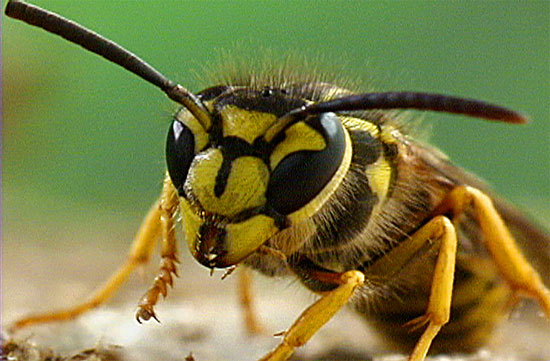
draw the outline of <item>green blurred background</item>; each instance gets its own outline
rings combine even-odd
[[[36,4],[75,20],[130,49],[173,79],[195,91],[202,87],[200,75],[213,68],[221,50],[238,49],[237,53],[253,62],[259,57],[258,49],[270,49],[276,53],[296,53],[345,68],[346,76],[373,79],[377,89],[428,91],[477,98],[508,106],[529,115],[533,122],[525,126],[513,126],[433,113],[421,115],[433,126],[431,142],[441,148],[459,164],[481,176],[499,192],[524,208],[542,223],[548,225],[550,217],[550,1],[479,1],[457,2],[430,1],[344,2],[333,1],[313,2],[94,1],[55,1],[35,0]],[[99,227],[112,227],[113,238],[128,243],[141,218],[159,193],[164,166],[164,142],[174,105],[156,88],[105,60],[59,38],[2,15],[2,229],[7,245],[23,238],[39,244],[55,239],[58,232],[73,234],[75,241],[83,241]]]

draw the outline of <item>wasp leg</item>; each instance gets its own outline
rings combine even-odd
[[[282,341],[276,348],[259,360],[261,361],[280,361],[287,360],[292,354],[296,348],[303,345],[327,322],[345,305],[353,294],[356,288],[362,285],[365,279],[363,273],[356,271],[349,271],[339,275],[335,274],[340,285],[335,289],[326,293],[317,301],[305,310],[288,330],[284,332],[284,336]]]
[[[252,277],[251,272],[247,267],[242,267],[239,271],[239,298],[244,318],[246,331],[251,335],[262,334],[264,330],[255,311],[251,284],[252,282]]]
[[[94,308],[107,301],[114,293],[126,280],[136,267],[147,262],[157,240],[160,234],[160,219],[161,213],[159,199],[152,207],[145,218],[137,234],[127,258],[124,264],[115,272],[112,275],[102,287],[98,289],[92,297],[87,301],[70,308],[48,313],[33,315],[17,320],[9,329],[13,331],[32,325],[57,321],[63,321],[72,319],[89,310]]]
[[[139,302],[135,317],[138,322],[152,318],[158,321],[154,311],[154,307],[158,301],[159,295],[167,297],[168,287],[173,285],[173,275],[177,276],[177,268],[176,264],[179,263],[178,257],[176,233],[176,220],[179,201],[178,194],[167,173],[163,185],[163,189],[160,202],[160,221],[162,232],[162,246],[161,259],[158,276],[154,279],[153,284],[142,297]]]
[[[473,206],[486,245],[500,273],[516,295],[526,295],[537,300],[546,314],[550,319],[550,290],[545,287],[539,275],[522,254],[502,219],[494,207],[490,198],[479,190],[466,186],[459,186],[452,190],[437,210],[441,213],[447,213],[451,212],[456,220],[469,206]]]
[[[424,315],[409,322],[404,325],[416,328],[429,324],[416,344],[412,353],[409,358],[410,361],[420,361],[424,360],[433,340],[443,325],[449,321],[456,256],[457,240],[455,228],[449,219],[443,216],[436,216],[416,232],[406,241],[368,268],[365,273],[366,279],[372,279],[388,277],[388,270],[400,271],[421,248],[425,247],[427,242],[434,242],[433,246],[439,248],[435,266],[427,309]]]

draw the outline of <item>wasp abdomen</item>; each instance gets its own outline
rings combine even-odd
[[[499,280],[495,268],[485,261],[482,273],[478,272],[482,269],[466,265],[460,261],[456,263],[450,321],[441,330],[434,340],[430,349],[431,353],[450,352],[473,352],[488,342],[494,328],[505,315],[505,307],[510,295],[510,291],[503,282]],[[421,282],[412,287],[410,282],[405,290],[397,288],[391,291],[381,300],[371,300],[367,303],[361,303],[357,305],[357,311],[364,316],[367,322],[376,328],[390,346],[410,353],[424,329],[413,330],[403,325],[421,316],[425,313],[430,293],[430,282]]]

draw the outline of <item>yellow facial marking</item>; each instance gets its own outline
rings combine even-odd
[[[229,136],[233,136],[238,137],[252,144],[256,138],[264,134],[267,129],[277,120],[276,116],[272,114],[242,109],[234,106],[229,105],[224,107],[221,111],[223,130],[224,137]]]
[[[286,137],[273,151],[270,157],[270,163],[271,169],[275,169],[278,164],[282,160],[288,155],[297,151],[309,150],[318,151],[323,149],[327,146],[323,136],[304,122],[298,122],[290,127],[285,131]]]
[[[273,218],[259,214],[240,223],[231,223],[226,226],[226,249],[228,253],[224,258],[226,263],[235,264],[250,254],[280,230],[275,225]]]
[[[203,153],[196,156],[190,168],[186,185],[197,199],[205,211],[229,217],[233,216],[244,210],[263,205],[265,201],[265,194],[269,177],[269,172],[266,166],[259,158],[244,156],[236,159],[232,163],[224,192],[218,198],[215,194],[216,179],[223,162],[222,152],[218,149],[210,149]]]
[[[190,250],[193,255],[196,253],[194,249],[195,242],[198,235],[200,227],[204,221],[192,210],[191,206],[188,201],[184,198],[180,196],[180,211],[182,219],[183,229],[185,240]]]
[[[186,109],[181,109],[176,115],[176,119],[178,120],[188,127],[194,136],[195,142],[195,147],[194,152],[197,153],[199,152],[207,145],[209,137],[208,133],[206,131],[196,118]]]

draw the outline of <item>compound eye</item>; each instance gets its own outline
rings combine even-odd
[[[178,120],[173,120],[168,133],[166,147],[166,155],[168,172],[173,184],[182,196],[183,187],[192,161],[194,157],[195,142],[194,135],[188,127]]]
[[[325,142],[325,147],[320,150],[303,150],[290,153],[281,161],[271,173],[266,195],[268,204],[280,214],[287,215],[297,211],[315,198],[329,182],[338,169],[344,157],[346,144],[345,135],[340,119],[333,113],[324,113],[312,121],[308,120],[307,124],[322,136]]]

